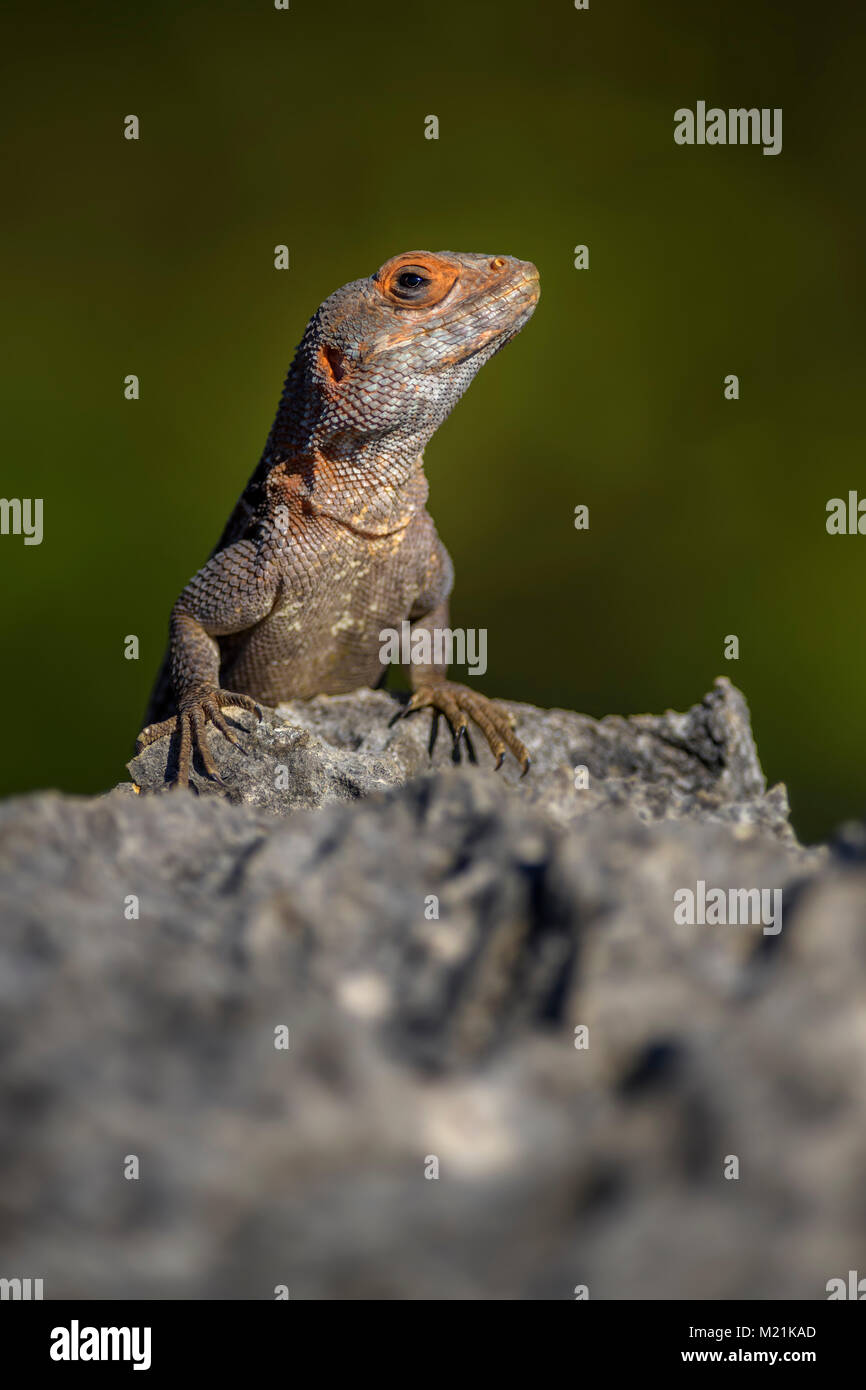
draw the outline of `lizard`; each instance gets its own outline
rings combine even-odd
[[[170,734],[177,740],[175,784],[188,787],[191,762],[197,757],[208,778],[223,786],[208,743],[208,724],[231,743],[244,745],[222,710],[241,707],[263,717],[259,705],[380,685],[388,672],[380,657],[380,634],[409,620],[411,632],[446,630],[454,568],[428,512],[424,448],[484,364],[517,334],[533,313],[540,293],[537,267],[511,256],[414,251],[391,257],[373,275],[347,284],[328,297],[310,320],[289,369],[264,452],[208,560],[189,582],[171,610],[168,647],[137,742],[137,751]],[[509,749],[526,773],[531,761],[510,714],[497,701],[447,678],[447,665],[411,663],[411,695],[402,714],[428,707],[449,723],[456,751],[471,719],[486,739],[499,769]]]

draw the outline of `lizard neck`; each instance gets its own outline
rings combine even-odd
[[[404,529],[425,506],[429,489],[423,469],[423,456],[418,455],[408,469],[395,466],[394,460],[379,454],[358,451],[347,457],[314,451],[290,457],[286,462],[286,472],[300,476],[306,507],[311,514],[328,517],[366,536],[385,536]]]
[[[423,469],[423,440],[414,435],[366,433],[350,413],[333,409],[333,403],[323,399],[296,363],[289,373],[277,415],[266,444],[265,457],[271,467],[279,463],[286,475],[298,475],[307,511],[328,517],[368,535],[386,535],[402,529],[425,507],[429,487]]]

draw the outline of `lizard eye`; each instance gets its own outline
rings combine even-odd
[[[418,299],[424,299],[431,283],[430,277],[425,271],[423,267],[409,266],[401,269],[391,282],[391,291],[397,298],[410,301]]]
[[[373,278],[386,298],[396,305],[412,310],[431,307],[445,298],[457,280],[457,267],[438,256],[415,260],[405,256],[387,263]]]

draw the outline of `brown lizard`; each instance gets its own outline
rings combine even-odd
[[[208,777],[220,781],[205,735],[208,722],[233,743],[241,742],[221,711],[234,705],[260,713],[257,703],[346,692],[384,680],[380,633],[408,622],[431,633],[447,628],[453,566],[425,507],[429,487],[423,469],[423,449],[483,364],[524,326],[539,300],[539,280],[535,265],[511,257],[415,251],[392,258],[370,277],[352,282],[333,293],[311,318],[288,374],[264,453],[210,558],[184,589],[171,613],[169,647],[138,740],[138,751],[167,734],[177,735],[177,784],[188,785],[191,758],[196,753]],[[448,680],[445,665],[409,665],[412,694],[404,713],[427,707],[445,714],[457,746],[470,717],[486,737],[499,768],[508,748],[527,770],[530,758],[504,708],[475,690]]]

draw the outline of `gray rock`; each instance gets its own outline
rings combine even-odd
[[[392,697],[373,692],[285,707],[252,731],[249,755],[211,745],[243,782],[236,805],[207,793],[134,794],[160,781],[168,750],[155,746],[130,766],[135,782],[94,800],[41,793],[0,806],[0,1036],[5,1058],[0,1085],[0,1276],[43,1277],[47,1297],[270,1298],[284,1284],[294,1299],[570,1299],[579,1283],[595,1298],[824,1298],[826,1280],[864,1266],[866,832],[849,825],[829,849],[803,850],[788,827],[783,789],[766,792],[741,695],[725,681],[688,714],[604,720],[514,706],[536,761],[528,779],[511,770],[453,767],[443,738],[431,769],[422,717],[387,728]],[[784,927],[678,925],[673,894],[701,880],[713,887],[782,889]],[[275,796],[274,765],[289,767],[288,789]],[[573,767],[589,768],[590,788],[575,791]],[[289,1028],[289,1050],[275,1048],[275,1029]],[[137,1181],[123,1176],[130,1155],[141,1163]],[[740,1178],[724,1178],[735,1155]]]
[[[712,692],[685,714],[669,712],[662,716],[608,717],[598,721],[572,712],[505,702],[534,761],[526,778],[509,756],[498,776],[555,823],[566,824],[604,808],[625,807],[644,820],[685,818],[761,824],[790,839],[787,799],[782,786],[768,794],[753,740],[746,701],[725,677],[718,679]],[[443,720],[430,753],[432,722],[429,709],[400,719],[404,701],[383,691],[361,690],[355,694],[282,704],[277,711],[265,710],[261,723],[249,712],[227,708],[227,716],[244,734],[244,748],[237,748],[210,729],[208,742],[220,773],[237,802],[265,807],[277,813],[353,800],[454,765],[451,737]],[[160,792],[173,765],[170,738],[163,738],[128,764],[135,788]],[[220,796],[220,789],[198,769],[191,780],[199,794]],[[471,747],[480,767],[492,767],[492,756],[478,733]],[[575,792],[575,768],[585,768],[589,787]]]

